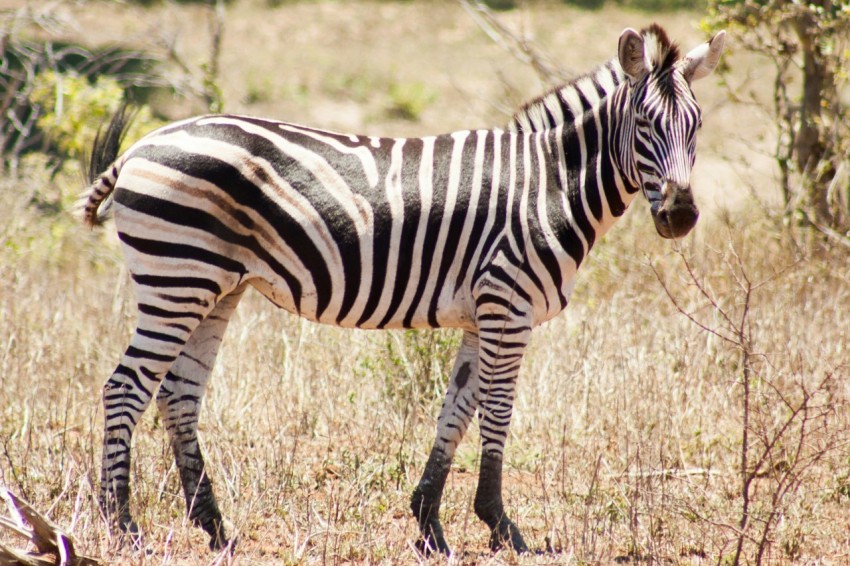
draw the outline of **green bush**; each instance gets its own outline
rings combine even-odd
[[[38,74],[31,96],[31,102],[42,109],[37,125],[60,156],[76,160],[83,159],[91,147],[98,130],[120,106],[124,98],[124,90],[115,78],[100,75],[94,82],[75,73],[59,73],[49,70]],[[161,124],[153,117],[149,106],[141,106],[125,139],[128,144]]]
[[[383,336],[384,341],[379,355],[361,360],[360,371],[364,378],[378,374],[384,385],[383,397],[405,412],[411,410],[431,414],[441,400],[451,373],[455,356],[460,345],[461,333],[451,330],[422,331],[410,330],[390,331]]]

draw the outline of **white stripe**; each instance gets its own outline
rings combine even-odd
[[[466,166],[472,166],[473,173],[470,187],[462,187],[461,190],[468,189],[470,194],[463,226],[457,244],[452,264],[447,273],[446,283],[440,293],[440,304],[458,304],[458,308],[447,316],[458,317],[453,321],[456,325],[461,319],[465,323],[473,324],[474,306],[470,303],[466,305],[464,299],[472,301],[465,289],[460,289],[461,297],[459,302],[455,294],[456,283],[459,279],[464,278],[466,274],[459,273],[468,245],[476,245],[470,241],[470,235],[477,216],[483,175],[486,139],[489,132],[485,130],[479,130],[475,132],[476,146],[473,163]]]

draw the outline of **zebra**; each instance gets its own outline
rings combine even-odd
[[[690,85],[714,71],[724,47],[724,31],[683,56],[661,27],[654,24],[639,32],[627,27],[619,37],[617,57],[593,73],[545,94],[522,108],[505,129],[473,130],[420,138],[395,139],[342,134],[274,120],[232,115],[207,115],[169,124],[147,135],[119,156],[120,143],[127,126],[126,110],[119,111],[95,142],[88,173],[91,185],[81,204],[83,222],[92,227],[103,224],[110,209],[136,296],[139,320],[129,345],[102,391],[105,419],[99,501],[112,526],[138,542],[140,534],[129,508],[130,447],[134,428],[155,395],[172,447],[191,521],[208,532],[212,550],[234,544],[234,529],[219,510],[197,439],[198,416],[205,388],[228,322],[249,285],[280,307],[315,322],[365,329],[454,327],[464,331],[437,423],[436,438],[409,506],[418,522],[420,552],[451,554],[439,518],[442,494],[455,450],[477,413],[481,440],[479,480],[472,508],[490,530],[490,548],[529,549],[518,527],[505,513],[502,495],[502,465],[520,365],[533,329],[564,310],[573,291],[576,271],[593,246],[641,192],[649,202],[656,230],[662,238],[683,238],[695,225],[699,214],[689,185],[702,113]]]

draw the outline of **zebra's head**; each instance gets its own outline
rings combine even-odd
[[[708,42],[695,48],[682,58],[676,45],[670,41],[662,28],[654,24],[640,32],[627,27],[619,38],[618,58],[629,84],[627,108],[624,116],[626,136],[624,142],[633,145],[625,150],[631,152],[638,183],[649,202],[657,231],[663,238],[677,238],[686,235],[696,224],[699,214],[690,187],[690,175],[695,159],[697,132],[701,125],[701,111],[691,88],[692,82],[708,76],[717,65],[723,49],[725,33],[721,31]]]

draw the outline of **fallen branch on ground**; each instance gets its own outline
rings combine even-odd
[[[0,565],[43,566],[94,566],[100,564],[97,560],[85,556],[77,555],[72,537],[32,508],[29,504],[16,496],[5,488],[0,488],[0,494],[6,502],[11,517],[0,517],[0,527],[4,527],[29,540],[37,548],[36,552],[27,552],[14,549],[0,543]]]

